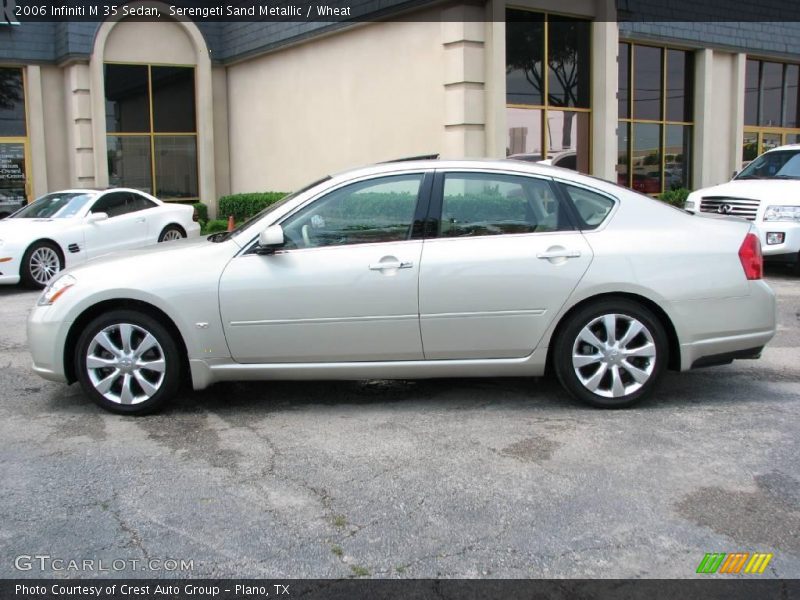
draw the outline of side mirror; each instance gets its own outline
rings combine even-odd
[[[285,241],[283,229],[280,225],[272,225],[260,233],[258,240],[258,254],[270,254],[274,253],[276,249],[284,245]]]
[[[739,173],[739,171],[735,170],[734,170],[732,174],[731,179],[735,179],[736,177]]]
[[[110,216],[104,212],[100,212],[98,213],[92,213],[87,216],[86,221],[89,223],[95,223],[107,220]]]

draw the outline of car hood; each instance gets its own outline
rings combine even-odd
[[[69,218],[61,219],[37,219],[16,218],[0,220],[0,239],[5,241],[14,240],[21,240],[30,241],[31,236],[37,236],[46,235],[50,232],[60,230],[75,224],[74,220]]]
[[[164,280],[196,270],[203,270],[210,265],[216,263],[216,256],[222,254],[229,257],[236,253],[238,247],[233,240],[214,244],[202,236],[198,238],[191,238],[163,243],[159,243],[135,249],[109,253],[67,270],[77,277],[108,282],[112,282],[116,285],[130,284],[139,287],[142,283],[141,273],[147,273],[148,281]],[[231,251],[229,244],[234,244]]]
[[[699,190],[693,193],[702,197],[719,196],[733,198],[742,198],[773,202],[780,204],[800,204],[800,180],[763,179],[759,180],[735,180],[719,185]]]

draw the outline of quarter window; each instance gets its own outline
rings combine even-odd
[[[422,173],[385,177],[352,184],[338,189],[317,200],[288,218],[282,223],[287,249],[402,241],[410,238],[415,209],[423,177]]]
[[[571,228],[568,218],[548,181],[535,178],[489,174],[446,174],[444,182],[440,236],[445,237],[479,236],[557,231]]]
[[[611,211],[614,205],[614,201],[607,196],[578,187],[565,184],[561,184],[567,193],[576,209],[581,221],[581,229],[586,230],[596,229],[605,219]]]

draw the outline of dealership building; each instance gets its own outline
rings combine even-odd
[[[160,19],[143,20],[112,15],[105,21],[39,22],[22,20],[20,25],[0,25],[0,200],[32,198],[63,188],[127,186],[146,190],[165,200],[206,202],[214,213],[218,197],[231,193],[294,189],[320,176],[356,166],[408,156],[438,154],[445,158],[526,156],[530,159],[547,158],[652,195],[683,186],[691,189],[721,182],[764,149],[800,140],[800,25],[777,0],[749,4],[743,14],[728,1],[673,2],[670,14],[659,2],[642,0],[482,0],[462,2],[389,1],[369,20],[338,22],[214,22],[170,16],[169,4],[136,1],[128,6],[159,9]],[[686,17],[712,3],[738,22],[726,21],[712,11]],[[352,2],[368,12],[371,2]]]

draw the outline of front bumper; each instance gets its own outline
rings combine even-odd
[[[20,264],[21,260],[17,253],[5,248],[0,247],[0,284],[17,284],[20,280]]]
[[[761,244],[764,259],[771,262],[773,258],[783,255],[794,255],[797,261],[797,256],[800,252],[800,223],[783,221],[759,221],[755,223]],[[783,243],[777,244],[767,244],[767,233],[784,233],[784,239]]]
[[[30,313],[27,323],[27,329],[28,343],[33,361],[32,367],[35,373],[47,380],[65,383],[69,380],[64,371],[64,348],[68,331],[72,323],[64,321],[54,317],[54,312],[50,306],[36,307]]]

